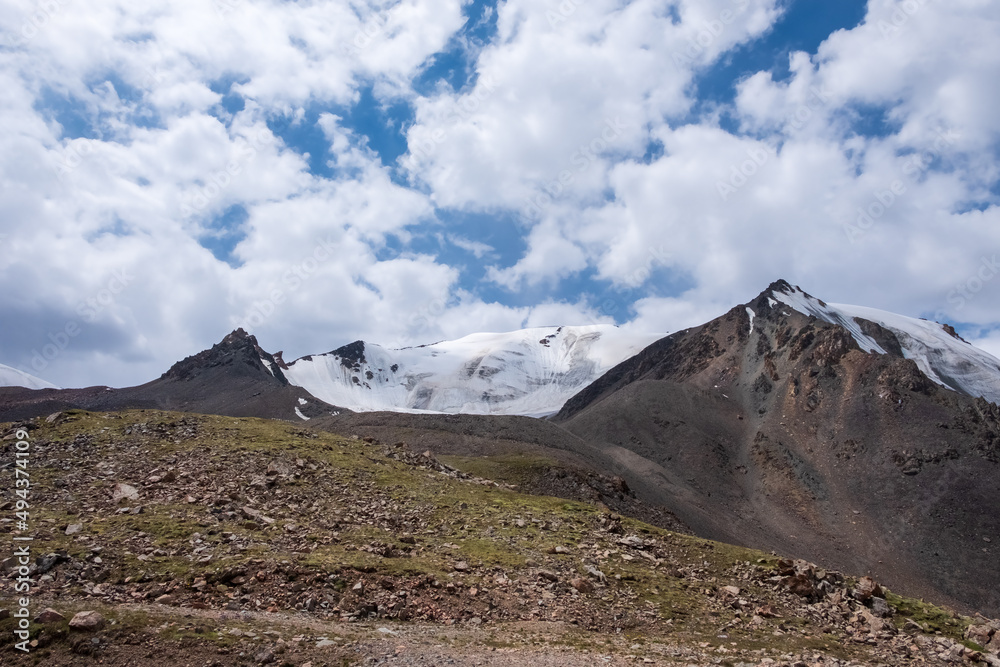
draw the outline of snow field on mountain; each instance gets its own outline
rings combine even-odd
[[[6,365],[0,364],[0,387],[23,387],[31,389],[54,389],[59,388],[54,385],[41,379]]]
[[[862,349],[870,353],[886,354],[885,350],[863,332],[856,319],[867,320],[878,324],[895,335],[906,357],[913,360],[925,375],[939,385],[1000,404],[1000,361],[988,353],[951,335],[938,323],[904,316],[872,308],[840,304],[825,304],[796,288],[794,292],[773,291],[774,298],[797,311],[824,321],[840,325],[849,331]]]
[[[442,413],[544,415],[554,413],[571,397],[615,365],[637,353],[664,334],[635,333],[610,325],[532,328],[508,333],[480,333],[431,345],[393,350],[372,344],[364,345],[364,362],[356,364],[332,353],[305,357],[290,364],[285,374],[289,381],[328,403],[358,411],[382,410]]]

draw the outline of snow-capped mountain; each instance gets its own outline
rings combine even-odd
[[[1000,609],[1000,577],[996,552],[982,549],[1000,534],[996,488],[1000,465],[1000,361],[957,338],[949,326],[861,307],[828,304],[783,281],[776,281],[749,302],[737,305],[712,321],[664,337],[601,377],[570,399],[549,422],[598,447],[613,462],[604,465],[667,508],[699,536],[779,552],[792,552],[840,570],[859,563],[872,577],[903,590],[936,592],[976,609]]]
[[[0,387],[24,387],[30,389],[57,389],[58,387],[46,381],[14,368],[0,364]]]
[[[772,290],[773,299],[805,314],[826,322],[838,325],[849,331],[863,351],[884,354],[888,352],[873,337],[865,332],[862,321],[873,322],[892,332],[900,345],[904,358],[912,359],[929,379],[942,386],[976,397],[981,397],[1000,405],[1000,360],[959,338],[950,327],[934,322],[912,318],[872,308],[840,304],[827,304],[807,294],[797,287],[787,286]]]
[[[611,325],[589,325],[524,329],[507,333],[478,333],[456,340],[417,347],[393,349],[358,341],[327,354],[306,356],[288,364],[283,370],[288,381],[327,403],[358,411],[393,411],[484,414],[546,415],[558,411],[565,401],[615,365],[639,352],[664,334],[635,333]]]

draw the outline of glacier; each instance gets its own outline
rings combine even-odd
[[[326,354],[305,356],[289,363],[283,371],[289,382],[330,404],[356,411],[381,411],[546,416],[557,412],[567,400],[617,364],[629,358],[667,334],[659,333],[638,333],[612,325],[593,325],[532,328],[504,333],[477,333],[452,341],[445,341],[423,346],[394,349],[360,341]]]

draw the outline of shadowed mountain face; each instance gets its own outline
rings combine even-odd
[[[102,387],[79,389],[33,391],[16,387],[0,388],[0,421],[21,419],[73,408],[93,410],[117,410],[129,408],[145,408],[184,411],[242,417],[247,416],[301,420],[296,411],[307,417],[329,412],[332,407],[314,398],[305,390],[289,384],[274,356],[262,350],[254,337],[239,328],[211,348],[178,362],[158,379],[140,386],[121,389]]]
[[[664,504],[699,535],[818,560],[829,566],[870,574],[893,587],[991,613],[1000,613],[1000,411],[995,404],[955,392],[931,381],[903,352],[895,333],[871,321],[850,321],[886,353],[865,353],[847,328],[799,312],[779,299],[795,289],[780,281],[752,301],[703,326],[674,334],[621,364],[569,401],[553,421],[601,449],[613,461],[608,468],[624,477],[643,499]]]

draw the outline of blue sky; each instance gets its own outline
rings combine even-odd
[[[265,346],[296,357],[360,338],[395,346],[536,325],[608,322],[646,331],[668,332],[705,322],[783,277],[821,298],[953,322],[976,344],[1000,354],[1000,284],[990,272],[998,231],[1000,121],[996,116],[1000,8],[966,0],[947,5],[911,0],[812,2],[804,0],[568,0],[564,2],[435,0],[287,3],[130,4],[84,0],[37,15],[30,0],[18,0],[4,9],[10,30],[0,53],[10,103],[3,107],[2,290],[7,323],[0,332],[0,361],[64,385],[138,383],[156,376],[177,359],[209,346],[237,326],[249,326]],[[69,324],[81,329],[64,347],[51,347]]]
[[[657,269],[645,288],[620,289],[591,269],[560,279],[512,290],[485,281],[486,268],[473,253],[448,241],[449,234],[491,245],[490,259],[502,268],[514,265],[526,249],[516,214],[506,211],[472,214],[445,208],[435,211],[441,223],[439,228],[420,229],[409,244],[391,236],[379,257],[388,258],[409,251],[433,254],[438,261],[460,269],[459,287],[487,301],[522,308],[547,299],[570,300],[586,294],[620,325],[636,315],[629,305],[643,295],[676,296],[691,286],[689,282],[665,269]],[[813,53],[832,32],[856,27],[865,17],[866,3],[854,0],[837,3],[821,3],[800,0],[783,3],[781,16],[765,34],[748,41],[697,73],[690,85],[700,105],[732,104],[738,81],[759,71],[770,71],[778,82],[789,78],[788,53],[799,50]],[[336,113],[365,146],[373,150],[399,183],[406,183],[394,165],[408,151],[405,130],[415,122],[414,108],[404,101],[376,98],[371,85],[360,87],[357,101],[348,105],[317,105],[306,110],[305,120],[293,124],[287,116],[271,120],[268,127],[288,146],[308,157],[311,173],[328,178],[335,172],[328,165],[326,135],[314,123],[321,112]],[[497,2],[478,0],[463,7],[464,24],[443,50],[427,60],[412,84],[416,92],[428,96],[446,86],[458,94],[476,83],[475,57],[496,34]],[[231,245],[205,243],[219,259],[225,260],[240,236],[234,233],[229,239]],[[859,117],[858,130],[867,133],[868,116]],[[691,118],[696,123],[698,114],[693,112]]]

